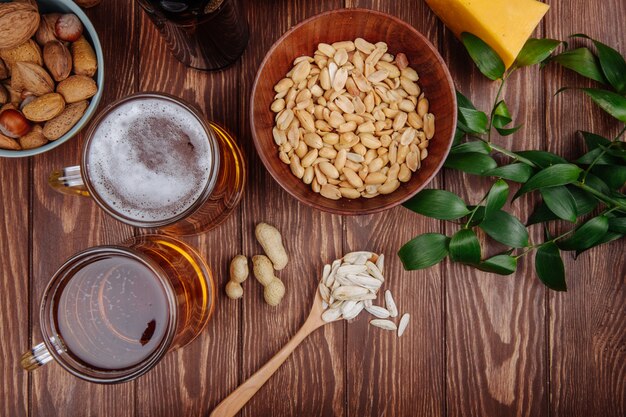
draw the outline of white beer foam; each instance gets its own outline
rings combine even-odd
[[[117,107],[101,121],[91,140],[88,156],[88,173],[94,189],[109,206],[121,214],[134,220],[150,222],[167,220],[188,209],[200,196],[208,181],[213,158],[205,130],[195,116],[180,105],[164,99],[154,98],[141,98],[126,102]]]

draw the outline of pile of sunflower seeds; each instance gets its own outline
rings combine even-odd
[[[324,311],[321,318],[328,323],[340,319],[353,320],[364,310],[376,318],[370,321],[370,325],[384,329],[397,332],[398,337],[402,336],[407,328],[410,318],[408,313],[403,314],[398,324],[388,318],[397,318],[399,313],[391,292],[386,290],[384,296],[384,307],[372,304],[385,280],[382,272],[384,267],[384,254],[377,255],[371,252],[360,251],[349,253],[342,258],[335,260],[332,264],[324,266],[319,289],[323,302]]]

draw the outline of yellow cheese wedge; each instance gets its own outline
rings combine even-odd
[[[464,32],[469,32],[479,37],[493,48],[503,60],[507,68],[512,64],[525,43],[549,8],[546,4],[533,0],[426,0],[427,4],[454,33],[458,37]]]

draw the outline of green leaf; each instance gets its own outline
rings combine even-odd
[[[606,81],[601,70],[598,59],[587,47],[582,47],[570,51],[566,51],[551,58],[550,61],[556,62],[564,67],[574,71],[587,78],[606,84]]]
[[[529,179],[533,172],[533,169],[528,165],[521,163],[513,163],[513,164],[501,166],[484,172],[482,175],[487,176],[492,176],[499,177],[513,181],[521,183],[525,182]]]
[[[592,168],[591,172],[604,181],[610,189],[619,189],[626,184],[626,166],[618,165],[597,165]]]
[[[607,113],[624,123],[626,123],[626,98],[618,94],[605,90],[590,88],[583,88],[582,90]]]
[[[612,143],[610,140],[601,136],[590,132],[584,131],[578,131],[583,137],[588,149],[592,150],[599,147],[601,145],[608,146]]]
[[[517,259],[507,254],[500,254],[487,259],[481,262],[477,267],[481,270],[498,274],[503,275],[509,275],[515,272],[517,267]]]
[[[578,216],[584,216],[592,211],[596,208],[598,204],[598,200],[594,196],[583,190],[574,186],[568,185],[567,188],[574,199],[576,204],[576,209]]]
[[[543,39],[529,38],[518,55],[513,65],[516,68],[537,64],[543,61],[550,56],[551,53],[557,48],[561,41],[550,39]]]
[[[485,154],[489,154],[491,151],[491,147],[486,143],[482,141],[473,141],[469,142],[466,142],[459,145],[453,146],[450,151],[452,153],[460,153],[475,152]]]
[[[471,229],[462,229],[453,235],[449,243],[449,248],[450,258],[454,261],[469,264],[479,264],[481,257],[481,247],[475,232]]]
[[[602,193],[607,195],[610,193],[610,189],[606,183],[601,179],[593,174],[588,173],[585,180],[586,185]]]
[[[571,164],[556,164],[543,169],[528,180],[518,191],[513,198],[515,199],[524,194],[540,188],[549,187],[568,184],[577,181],[582,169],[575,165]]]
[[[398,253],[398,255],[402,262],[405,270],[413,270],[426,268],[436,264],[446,257],[448,253],[448,243],[450,239],[444,235],[436,233],[428,233],[416,237],[402,246]]]
[[[466,132],[462,130],[457,126],[454,137],[453,142],[453,146],[455,146],[461,143],[462,138],[466,135]]]
[[[503,180],[499,178],[493,185],[488,193],[486,198],[485,211],[485,217],[489,217],[495,212],[499,211],[503,207],[507,200],[509,192],[509,187],[507,183]]]
[[[450,154],[446,160],[444,166],[450,168],[473,174],[480,175],[486,171],[497,167],[496,161],[490,156],[475,152],[466,152],[468,153],[454,154]]]
[[[567,250],[582,250],[590,247],[604,236],[608,230],[608,217],[602,214],[601,216],[595,217],[589,220],[577,228],[569,238],[557,242],[560,249]]]
[[[581,37],[592,40],[597,49],[598,53],[599,62],[605,77],[617,92],[621,94],[626,94],[626,62],[619,52],[607,45],[582,34],[577,34],[572,37]]]
[[[542,223],[558,219],[558,217],[547,207],[545,203],[541,203],[536,206],[534,210],[529,217],[526,224],[528,226],[539,223]]]
[[[512,118],[509,111],[507,105],[502,99],[496,106],[493,112],[493,120],[494,118],[493,125],[496,127],[502,128],[511,122]]]
[[[540,192],[547,207],[556,215],[560,218],[571,222],[575,222],[577,218],[577,213],[576,202],[573,196],[565,186],[557,186],[553,187],[540,188]]]
[[[615,217],[608,220],[609,224],[609,231],[615,232],[618,233],[626,234],[626,217]]]
[[[609,146],[599,145],[599,148],[603,150],[608,154],[617,158],[621,164],[622,160],[626,161],[626,142],[614,142]]]
[[[519,125],[512,128],[499,128],[497,127],[495,128],[501,136],[507,136],[511,135],[516,132],[522,127],[523,127],[523,123]]]
[[[608,231],[604,236],[588,248],[581,250],[577,250],[575,253],[575,258],[576,258],[581,254],[587,251],[588,250],[606,243],[608,243],[619,239],[625,236],[623,235],[625,234]]]
[[[483,112],[478,110],[465,108],[458,108],[459,119],[458,117],[459,127],[464,131],[470,133],[481,134],[486,132],[488,124],[488,119],[487,115]]]
[[[466,216],[469,212],[464,201],[455,194],[445,190],[425,189],[418,193],[414,197],[403,204],[407,208],[415,212],[423,215],[441,220],[454,220]]]
[[[563,261],[560,255],[559,248],[552,242],[541,245],[535,254],[535,270],[540,280],[549,288],[556,291],[566,291],[567,289],[565,278],[565,273]]]
[[[607,154],[608,152],[600,147],[598,147],[590,151],[583,155],[575,161],[578,164],[589,165],[593,163],[597,165],[613,165],[619,163],[619,160]]]
[[[469,224],[470,227],[478,226],[483,220],[485,216],[485,206],[468,206],[468,209],[472,210],[476,209],[476,210]]]
[[[528,246],[528,232],[524,225],[515,217],[508,213],[501,210],[499,210],[492,213],[489,217],[485,217],[479,226],[486,233],[495,240],[506,245],[517,248]]]
[[[478,37],[468,32],[463,32],[461,35],[461,40],[473,60],[483,75],[484,75],[490,79],[495,80],[502,78],[506,68],[502,60],[494,50],[486,43]]]
[[[456,90],[457,105],[459,108],[463,108],[476,109],[472,102],[464,95],[460,92],[461,91]]]
[[[566,163],[568,162],[560,156],[550,152],[544,151],[532,150],[527,151],[519,151],[514,153],[520,156],[531,161],[541,168],[545,168],[551,165]]]

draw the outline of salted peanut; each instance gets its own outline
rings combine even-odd
[[[373,43],[359,37],[354,41],[319,43],[313,56],[301,56],[294,59],[292,69],[275,86],[276,95],[269,109],[275,113],[275,126],[272,133],[281,161],[290,165],[292,172],[324,197],[332,199],[370,197],[395,191],[401,181],[410,179],[411,173],[419,168],[431,134],[434,135],[434,118],[428,117],[429,103],[417,83],[419,79],[417,72],[409,67],[405,54],[391,55],[385,42]]]

